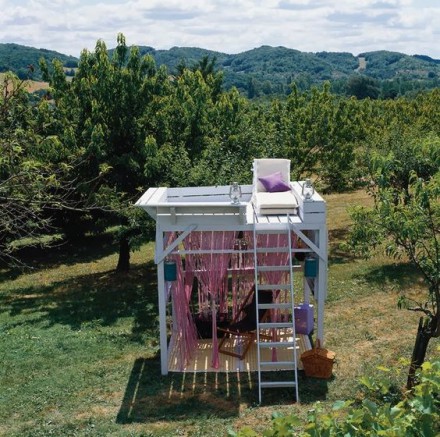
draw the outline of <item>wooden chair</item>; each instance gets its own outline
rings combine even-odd
[[[254,341],[256,340],[257,334],[256,330],[257,326],[256,317],[257,317],[256,304],[255,287],[253,287],[245,298],[236,315],[229,326],[217,329],[224,334],[219,343],[218,347],[219,353],[243,359]],[[228,339],[235,339],[242,341],[241,352],[232,351],[227,349]],[[263,291],[259,293],[259,303],[272,303],[272,291]],[[270,316],[270,309],[261,309],[258,311],[259,323],[264,322]]]

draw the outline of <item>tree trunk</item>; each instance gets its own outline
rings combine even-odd
[[[410,368],[409,369],[407,383],[407,389],[412,389],[416,384],[416,370],[421,367],[425,360],[426,353],[429,342],[432,336],[431,334],[430,323],[423,324],[423,318],[420,318],[419,323],[416,339],[412,355]]]
[[[128,272],[130,267],[130,248],[128,239],[125,237],[121,237],[120,241],[119,250],[119,256],[118,263],[116,269],[119,272]]]

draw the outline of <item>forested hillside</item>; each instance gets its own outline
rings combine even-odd
[[[229,54],[198,48],[174,47],[168,50],[159,50],[146,46],[139,46],[140,53],[152,55],[157,65],[166,65],[169,74],[176,75],[182,66],[192,67],[205,57],[216,60],[216,67],[224,73],[223,88],[229,89],[235,86],[241,93],[250,98],[265,96],[284,96],[290,93],[292,81],[301,90],[306,90],[327,80],[331,83],[332,91],[338,94],[354,95],[360,98],[366,97],[377,98],[393,98],[400,95],[411,94],[423,89],[431,89],[440,85],[440,62],[425,55],[411,56],[395,52],[381,51],[362,53],[357,56],[349,53],[327,52],[307,53],[288,48],[263,46],[238,54]],[[20,77],[25,78],[29,73],[29,64],[35,68],[31,78],[41,79],[41,73],[37,61],[42,57],[49,61],[57,57],[67,69],[68,74],[72,74],[71,68],[76,66],[78,59],[43,49],[36,49],[15,44],[0,44],[0,71],[12,70]]]
[[[380,51],[365,53],[355,56],[351,53],[337,52],[326,52],[308,53],[283,47],[264,46],[237,54],[228,54],[197,48],[174,47],[168,50],[156,50],[151,47],[140,46],[141,54],[151,54],[158,65],[166,65],[171,74],[175,74],[179,66],[184,65],[191,67],[205,57],[216,59],[217,67],[224,75],[224,86],[227,90],[234,86],[249,98],[262,96],[285,95],[290,93],[290,84],[294,81],[299,90],[307,90],[326,81],[330,82],[334,93],[354,95],[358,97],[376,97],[393,98],[397,96],[437,87],[440,83],[440,67],[439,62],[427,56],[411,56],[396,52]],[[367,95],[363,95],[365,88],[369,89]]]
[[[41,79],[41,71],[39,67],[39,60],[43,58],[48,62],[50,62],[54,59],[59,59],[67,69],[73,68],[77,66],[78,59],[72,56],[65,55],[58,52],[45,49],[39,49],[11,43],[6,44],[0,44],[0,72],[13,71],[20,78],[24,79],[29,77],[36,80]]]

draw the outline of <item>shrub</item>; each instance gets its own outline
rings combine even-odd
[[[307,424],[303,425],[297,416],[278,416],[274,417],[270,428],[264,431],[262,435],[266,437],[308,436],[317,437],[344,436],[375,436],[398,437],[409,436],[434,437],[440,435],[440,359],[432,362],[424,362],[418,376],[419,383],[410,391],[402,395],[400,401],[395,402],[395,393],[391,397],[383,396],[377,397],[377,390],[386,391],[385,386],[381,383],[373,383],[370,378],[365,385],[365,378],[361,382],[366,388],[371,390],[371,397],[367,395],[361,403],[357,404],[352,400],[336,402],[330,412],[324,412],[319,403],[309,412]],[[237,433],[231,432],[230,436],[241,437],[254,437],[260,435],[248,428],[244,428]]]

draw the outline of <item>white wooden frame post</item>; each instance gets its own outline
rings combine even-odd
[[[318,269],[317,276],[315,280],[317,285],[317,302],[318,306],[317,311],[317,338],[320,342],[324,346],[324,310],[327,291],[327,283],[328,271],[327,273],[328,263],[327,258],[319,257],[318,260]],[[316,242],[321,250],[327,253],[327,228],[325,224],[322,224],[317,232]]]
[[[303,282],[304,303],[310,303],[311,285],[312,283],[314,299],[316,303],[317,338],[323,346],[324,342],[324,315],[325,303],[327,292],[328,263],[327,246],[327,228],[325,223],[301,229],[298,226],[292,225],[293,230],[313,252],[317,257],[318,264],[317,275],[309,284],[309,278],[304,277]],[[304,233],[305,230],[311,233],[310,240]]]
[[[167,294],[164,271],[164,260],[162,256],[157,265],[158,301],[159,309],[159,320],[160,342],[161,372],[162,375],[168,375],[168,348],[167,335],[166,316]],[[164,251],[164,234],[158,222],[157,221],[156,236],[156,257]]]

